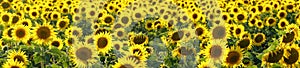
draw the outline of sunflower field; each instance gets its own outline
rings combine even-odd
[[[300,56],[300,0],[0,0],[0,68],[286,68],[300,68]]]

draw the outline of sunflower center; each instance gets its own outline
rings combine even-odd
[[[237,16],[238,21],[239,20],[242,20],[246,17],[244,15],[240,14]]]
[[[284,57],[284,62],[289,65],[296,63],[299,58],[297,57],[299,57],[299,53],[296,49],[292,48],[290,50],[286,50],[291,54],[287,57],[288,58]]]
[[[237,35],[241,33],[241,29],[239,28],[237,28],[235,32]]]
[[[89,48],[85,47],[83,47],[79,48],[76,52],[76,58],[77,56],[80,60],[84,61],[88,61],[88,58],[89,60],[92,56],[92,52]]]
[[[18,66],[11,66],[11,68],[21,68]]]
[[[10,28],[7,33],[8,36],[11,37],[12,37],[12,32],[13,28]]]
[[[201,35],[202,35],[204,30],[201,28],[197,28],[196,31],[196,35],[200,36]]]
[[[65,21],[61,21],[59,24],[59,28],[60,27],[62,28],[66,26],[66,22]]]
[[[215,58],[220,58],[222,53],[223,53],[222,50],[221,46],[219,45],[213,45],[210,49],[210,55],[211,57],[217,59]]]
[[[14,24],[18,22],[19,21],[19,17],[17,16],[13,16],[12,23]]]
[[[183,38],[183,34],[184,35],[182,31],[178,31],[178,32],[173,33],[171,37],[172,40],[177,41],[181,40]]]
[[[198,17],[198,15],[196,14],[194,14],[192,15],[193,19],[199,18]]]
[[[293,5],[287,5],[287,9],[293,9]]]
[[[89,38],[88,41],[89,44],[91,44],[95,41],[94,40],[93,38]]]
[[[247,48],[250,44],[250,40],[248,39],[244,39],[238,42],[238,46],[240,46],[242,48]]]
[[[46,27],[40,27],[39,29],[38,27],[37,34],[37,35],[39,39],[47,39],[51,36],[50,32],[51,34],[50,28]]]
[[[268,19],[269,24],[272,24],[276,21],[274,19],[270,19],[269,21]]]
[[[250,64],[251,60],[250,58],[244,58],[242,62],[245,66],[246,65]]]
[[[120,49],[120,45],[119,44],[115,44],[114,47],[117,49],[115,50],[119,50]]]
[[[281,48],[280,50],[273,52],[268,55],[268,59],[266,61],[270,63],[274,63],[279,62],[279,61],[283,56],[283,50]]]
[[[61,42],[55,41],[54,40],[51,44],[52,46],[59,47],[60,43]]]
[[[240,59],[239,59],[241,56],[238,52],[234,51],[232,51],[228,53],[228,57],[226,59],[227,63],[231,64],[235,64],[239,62]]]
[[[26,34],[24,33],[26,33],[24,29],[17,29],[16,31],[16,35],[18,38],[22,38],[25,37]]]
[[[134,36],[133,42],[136,44],[142,44],[146,41],[146,37],[144,36],[136,36],[135,38]]]
[[[212,34],[214,39],[220,39],[225,38],[226,34],[226,28],[223,26],[218,26],[214,28]]]
[[[250,22],[251,24],[255,24],[256,20],[254,19],[253,18]]]
[[[261,12],[263,9],[263,7],[262,6],[258,6],[258,10]]]
[[[255,10],[257,9],[253,8],[250,10],[254,13],[257,11]]]
[[[7,22],[8,22],[10,17],[7,15],[3,15],[2,17],[2,21]]]
[[[146,26],[147,24],[147,28],[151,28],[152,27],[152,23],[147,23]]]
[[[32,16],[35,16],[33,17],[37,16],[37,12],[32,12]]]
[[[75,29],[72,33],[73,35],[78,36],[79,36],[80,32],[76,30]]]
[[[227,20],[229,18],[225,15],[222,16],[223,20]]]
[[[125,65],[122,65],[118,68],[134,68],[132,65],[128,64],[123,64]]]
[[[22,22],[22,25],[28,26],[30,24],[27,22]]]
[[[281,24],[281,27],[283,27],[287,24],[285,22],[281,22],[280,26]]]
[[[142,14],[141,16],[141,13],[135,13],[135,17],[137,18],[141,18]]]
[[[263,36],[261,35],[257,35],[254,40],[255,42],[259,43],[263,41]]]
[[[10,7],[10,4],[7,2],[3,2],[1,6],[2,6],[2,8],[6,9]]]
[[[280,17],[284,17],[285,15],[285,13],[281,12],[279,15]]]
[[[282,42],[287,43],[292,42],[294,39],[295,33],[293,32],[289,33],[286,33],[285,37],[284,35],[283,38]]]
[[[14,57],[14,61],[15,60],[22,62],[25,62],[25,58],[24,60],[23,57],[19,55],[17,55]]]
[[[114,20],[110,17],[106,17],[104,20],[105,23],[110,23]]]
[[[104,37],[100,37],[97,42],[97,46],[100,48],[105,48],[108,44],[108,39],[107,39]]]
[[[74,38],[69,38],[67,42],[69,44],[73,44],[75,40]]]
[[[183,55],[187,55],[188,53],[187,48],[186,47],[182,47],[178,49],[178,52]]]
[[[118,31],[117,34],[117,36],[122,37],[123,36],[123,32],[122,31]]]

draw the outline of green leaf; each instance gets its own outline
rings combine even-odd
[[[34,59],[35,64],[37,64],[45,61],[44,60],[42,57],[43,56],[34,56],[33,61]],[[36,52],[36,54],[37,54],[37,53]]]
[[[55,64],[53,64],[52,63],[51,68],[61,68],[61,67]]]

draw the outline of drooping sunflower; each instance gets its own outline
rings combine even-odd
[[[226,42],[225,42],[222,40],[212,40],[208,42],[211,44],[207,44],[209,45],[204,48],[207,48],[203,51],[201,53],[205,55],[209,60],[208,61],[216,63],[222,63],[222,62],[224,59],[225,54],[226,50]]]
[[[77,66],[74,67],[85,68],[90,67],[95,63],[98,61],[96,59],[98,58],[97,54],[98,56],[98,52],[96,52],[96,48],[90,44],[86,44],[82,42],[77,42],[70,50],[71,61]]]
[[[130,41],[131,45],[143,45],[148,44],[148,40],[149,40],[147,35],[145,35],[141,33],[137,34],[136,34],[130,37]]]
[[[19,25],[14,27],[16,29],[12,30],[12,35],[15,40],[19,41],[26,42],[25,40],[29,39],[30,35],[30,31],[29,27],[23,25]]]
[[[129,47],[129,52],[133,54],[136,54],[140,56],[144,56],[146,54],[146,50],[144,46],[140,45],[134,45]]]
[[[300,51],[298,45],[295,44],[291,44],[284,49],[284,54],[282,60],[279,62],[284,65],[282,66],[291,67],[299,67],[300,55]]]
[[[268,53],[265,53],[263,56],[262,61],[262,65],[266,65],[266,67],[272,66],[275,62],[276,63],[280,62],[280,61],[283,57],[284,53],[284,49],[280,48],[278,49],[277,49]]]
[[[4,68],[26,68],[26,65],[24,63],[13,60],[7,60],[7,62],[6,62],[1,66]]]
[[[94,44],[99,52],[104,55],[109,52],[112,48],[112,38],[110,34],[111,33],[101,33],[99,34],[94,36]]]
[[[138,60],[134,59],[135,58],[131,58],[121,57],[123,58],[119,58],[117,63],[111,67],[116,68],[146,68],[146,64],[144,63],[138,63]]]
[[[33,32],[34,36],[33,34],[34,38],[38,44],[43,44],[48,42],[54,37],[56,33],[54,32],[53,27],[46,23],[43,23],[43,25],[36,25],[38,26],[34,28]]]
[[[12,51],[10,51],[8,56],[6,56],[10,59],[8,60],[12,60],[24,63],[24,65],[27,65],[28,63],[27,56],[24,51],[18,50],[19,51],[14,50]]]
[[[259,46],[263,43],[265,43],[263,42],[267,39],[266,38],[265,34],[261,33],[257,33],[257,35],[256,33],[253,39],[253,44]]]
[[[63,45],[63,44],[62,40],[58,38],[54,38],[53,40],[48,43],[49,47],[49,49],[56,47],[57,48],[60,50],[62,49]]]
[[[243,55],[239,47],[231,47],[230,49],[228,48],[226,52],[226,56],[224,61],[224,65],[228,67],[232,67],[235,68],[243,63],[241,63],[242,61]]]
[[[285,45],[286,44],[293,44],[294,42],[297,37],[297,35],[295,34],[298,34],[293,31],[289,31],[291,32],[288,32],[281,36],[283,37],[280,38],[281,44]]]

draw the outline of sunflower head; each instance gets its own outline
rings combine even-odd
[[[15,40],[25,42],[25,40],[29,39],[30,35],[30,31],[29,27],[23,25],[19,25],[14,27],[15,29],[12,31],[12,35]]]
[[[210,34],[212,35],[212,39],[226,39],[228,35],[227,31],[228,33],[228,31],[226,27],[225,26],[217,25],[219,26],[215,26],[211,29]]]
[[[20,50],[16,51],[17,50],[14,50],[10,52],[8,56],[9,59],[12,60],[17,61],[23,63],[24,63],[24,65],[28,64],[27,55],[25,55],[25,52]]]
[[[116,68],[146,68],[147,64],[146,66],[146,63],[138,63],[138,60],[137,60],[133,58],[121,57],[123,58],[119,58],[117,63],[111,67]]]
[[[76,67],[81,67],[79,68],[85,67],[83,68],[88,67],[89,67],[96,62],[98,61],[95,59],[99,57],[97,57],[98,53],[97,51],[96,53],[96,48],[94,48],[91,44],[87,44],[82,42],[77,42],[70,50],[70,54],[72,58],[71,59],[74,64],[76,64],[75,68]]]
[[[148,36],[141,33],[137,34],[136,34],[130,37],[130,41],[132,45],[144,45],[148,44]]]
[[[43,44],[48,42],[53,38],[56,33],[54,32],[53,27],[48,24],[44,23],[42,24],[44,25],[38,25],[35,29],[33,33],[35,34],[33,35],[35,40],[36,39],[38,40],[36,42],[39,44]]]
[[[263,55],[262,61],[262,65],[267,65],[268,66],[278,62],[283,58],[284,53],[284,49],[277,49],[274,51],[272,51]]]
[[[281,62],[284,66],[291,67],[299,66],[300,57],[300,53],[298,45],[294,44],[290,44],[290,46],[287,46],[284,50],[284,54],[282,59]]]
[[[99,52],[103,54],[105,54],[109,52],[112,48],[112,38],[110,34],[108,33],[101,33],[99,34],[94,36],[94,44]]]
[[[225,55],[226,48],[226,44],[225,41],[219,40],[212,40],[214,41],[209,41],[210,45],[209,43],[208,46],[204,47],[206,48],[205,51],[199,53],[201,53],[205,55],[208,59],[209,57],[209,61],[212,61],[217,63],[221,63],[222,62],[224,58],[223,58]]]
[[[260,46],[261,44],[265,42],[266,38],[265,34],[261,33],[259,33],[255,35],[253,39],[254,45]]]
[[[53,40],[48,43],[49,47],[49,49],[56,47],[57,48],[60,50],[62,49],[63,45],[63,44],[62,40],[58,38],[54,38]]]
[[[8,61],[7,59],[7,63],[6,61],[2,66],[4,68],[26,68],[26,65],[24,63],[20,62],[10,59]]]
[[[230,48],[232,49],[228,50],[227,51],[224,63],[225,63],[225,66],[231,67],[235,67],[234,68],[240,65],[242,61],[243,55],[241,52],[240,48],[238,47],[232,47]]]

